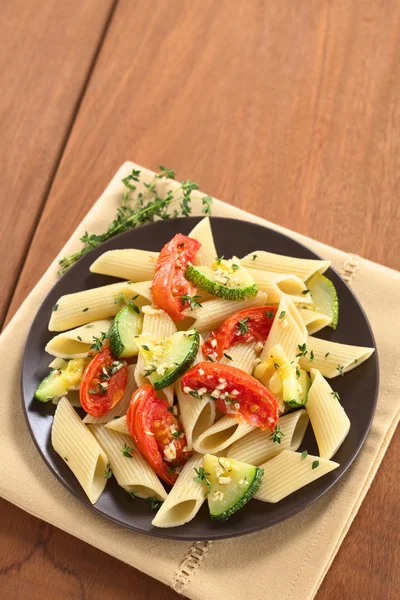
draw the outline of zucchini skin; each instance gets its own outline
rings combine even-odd
[[[244,287],[230,288],[208,278],[197,270],[194,265],[189,264],[185,273],[186,278],[200,288],[208,292],[212,295],[233,301],[242,300],[248,297],[252,297],[257,295],[258,289],[256,284]]]
[[[264,470],[259,467],[256,467],[255,475],[252,483],[249,487],[245,493],[235,505],[219,514],[218,515],[209,513],[211,520],[216,521],[223,521],[228,519],[245,505],[251,499],[261,486],[262,480],[264,474]]]
[[[159,390],[163,389],[167,387],[173,383],[183,375],[190,367],[193,363],[197,355],[200,343],[200,336],[197,330],[194,330],[192,345],[191,349],[181,363],[172,371],[168,374],[162,377],[155,382],[151,381],[154,389]]]

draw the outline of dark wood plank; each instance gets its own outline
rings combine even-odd
[[[0,255],[2,259],[2,276],[0,286],[0,323],[2,323],[25,257],[76,109],[113,4],[113,0],[59,2],[58,0],[43,0],[39,3],[28,0],[15,0],[1,3],[0,66],[1,95],[0,104],[0,162],[2,169],[0,184],[1,211],[0,232]]]
[[[221,0],[217,3],[207,0],[141,0],[132,5],[128,0],[120,0],[61,162],[13,300],[10,317],[120,164],[128,158],[153,168],[162,163],[177,169],[179,176],[199,181],[202,189],[229,202],[308,235],[394,267],[399,267],[399,199],[400,81],[397,76],[400,53],[400,5],[393,0],[377,3],[371,0],[328,2],[253,2]],[[360,597],[394,599],[399,575],[394,558],[399,533],[392,516],[397,503],[399,433],[397,436],[318,594],[318,600],[333,600]],[[127,567],[121,567],[124,579],[131,582],[137,599],[161,598],[162,588]],[[80,543],[61,533],[65,546],[64,568],[81,578],[88,573],[74,558]],[[89,583],[85,598],[105,598],[116,590],[110,581],[91,593]],[[33,570],[21,587],[28,596],[41,577]],[[96,562],[105,573],[115,561],[97,552]],[[70,589],[59,574],[58,598],[69,598]],[[10,527],[5,540],[18,536],[18,530]],[[18,510],[8,506],[4,511],[5,518]],[[176,598],[175,593],[165,590],[165,598]],[[29,543],[19,551],[29,553]],[[7,551],[0,560],[7,565]],[[41,539],[38,531],[32,544]],[[12,586],[8,595],[17,594]]]

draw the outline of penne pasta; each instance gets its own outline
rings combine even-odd
[[[278,304],[284,295],[288,301],[300,304],[312,304],[312,299],[309,293],[304,294],[307,288],[305,284],[298,276],[286,273],[278,273],[266,271],[262,271],[258,269],[249,268],[247,269],[257,285],[259,292],[265,292],[268,296],[268,304]]]
[[[256,342],[237,344],[228,349],[224,354],[222,358],[219,362],[226,364],[231,365],[244,371],[247,373],[252,374],[255,366],[255,362],[257,357],[257,353],[255,349],[256,345]]]
[[[118,249],[108,251],[104,253],[92,263],[89,270],[93,273],[107,275],[137,282],[152,280],[154,276],[155,268],[159,253],[149,251],[134,249]]]
[[[83,423],[80,418],[64,396],[59,402],[55,412],[51,433],[51,442],[54,449],[61,457],[77,478],[92,504],[97,502],[107,483],[107,479],[104,475],[109,462],[107,456],[91,433]]]
[[[217,255],[217,251],[215,247],[211,226],[210,219],[205,217],[192,229],[188,236],[195,239],[201,243],[201,246],[195,257],[194,264],[199,265],[211,266]]]
[[[312,335],[330,324],[332,320],[330,316],[305,308],[299,306],[298,311],[307,329],[309,335]]]
[[[181,418],[185,433],[187,442],[187,448],[191,451],[194,443],[201,434],[212,426],[214,422],[216,412],[215,401],[208,396],[201,400],[183,392],[181,386],[181,382],[179,379],[176,386],[176,391]]]
[[[167,495],[160,481],[153,470],[137,449],[131,437],[111,430],[107,429],[101,424],[95,425],[91,424],[89,428],[91,432],[108,457],[112,472],[120,486],[130,493],[141,498],[155,497],[160,500],[164,500]],[[133,448],[132,452],[125,451],[128,448]]]
[[[105,319],[90,323],[54,336],[46,345],[45,350],[47,353],[56,357],[69,358],[80,358],[87,357],[96,338],[101,338],[103,333],[107,335],[113,320]]]
[[[300,367],[308,371],[313,368],[319,370],[324,377],[333,378],[350,371],[358,366],[370,357],[374,353],[374,348],[363,347],[343,344],[329,341],[310,336],[307,341],[307,353],[300,357],[299,363]]]
[[[194,481],[197,475],[195,469],[202,467],[203,461],[203,456],[195,453],[189,460],[183,468],[176,482],[152,522],[153,526],[158,527],[173,527],[182,525],[192,520],[199,510],[205,499],[205,490],[203,485],[199,482]]]
[[[63,331],[100,320],[107,319],[116,315],[119,311],[121,306],[117,299],[122,295],[124,299],[129,300],[138,293],[136,285],[126,282],[122,282],[61,296],[53,309],[48,327],[50,331]],[[140,306],[150,301],[144,297],[140,297],[134,302]]]
[[[198,452],[204,454],[210,453],[215,454],[227,448],[236,441],[255,429],[255,427],[246,423],[239,422],[234,418],[228,416],[224,416],[205,431],[198,437],[194,444],[194,449]]]
[[[191,326],[195,328],[201,333],[216,329],[222,324],[225,319],[237,312],[249,308],[266,305],[267,299],[267,295],[264,293],[259,293],[254,297],[239,301],[233,301],[219,298],[204,302],[201,308],[197,308],[192,311],[188,309],[184,311],[185,316],[195,319]]]
[[[281,346],[289,361],[293,361],[297,362],[296,356],[299,352],[298,346],[306,343],[308,332],[300,316],[298,311],[293,302],[288,302],[286,298],[282,298],[280,303],[269,334],[260,357],[261,362],[267,360],[272,347],[279,344]]]
[[[306,455],[288,450],[284,450],[269,461],[262,464],[261,466],[264,470],[264,475],[262,483],[254,497],[259,500],[270,503],[276,503],[301,488],[335,469],[340,466],[338,463],[315,456]]]
[[[144,315],[142,331],[142,334],[151,335],[159,337],[168,337],[177,331],[176,327],[170,316],[164,311],[148,307],[143,310]],[[144,362],[142,357],[139,353],[135,371],[136,382],[138,386],[144,385],[148,380],[144,373]],[[164,393],[171,405],[171,396],[173,400],[173,391],[170,390]]]
[[[279,420],[280,430],[282,435],[279,443],[273,441],[271,432],[257,428],[231,445],[227,453],[227,457],[258,466],[285,450],[295,451],[300,447],[309,422],[309,417],[306,411],[301,409],[283,416]]]
[[[127,422],[127,418],[125,414],[124,416],[116,418],[113,419],[104,424],[104,427],[113,431],[118,432],[125,435],[130,435],[130,433]]]
[[[320,457],[328,459],[334,456],[348,434],[350,429],[350,421],[339,401],[337,396],[318,370],[311,369],[311,373],[312,384],[309,391],[306,407],[318,446]]]
[[[95,417],[89,414],[84,417],[83,422],[86,424],[95,424],[108,423],[109,421],[113,421],[126,414],[133,392],[137,389],[137,386],[135,378],[135,365],[128,365],[128,378],[126,388],[125,388],[123,397],[116,403],[112,409],[100,417]]]
[[[241,259],[242,266],[249,268],[280,273],[286,273],[298,276],[302,281],[306,281],[316,272],[324,273],[330,267],[331,261],[311,259],[305,259],[286,256],[263,251],[254,251]]]

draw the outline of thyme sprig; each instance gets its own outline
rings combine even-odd
[[[81,258],[96,248],[102,243],[123,232],[134,228],[140,224],[153,222],[156,217],[164,220],[181,216],[189,216],[191,212],[191,206],[192,192],[199,189],[198,184],[190,180],[184,180],[176,190],[169,190],[164,197],[160,196],[157,189],[157,181],[164,178],[174,179],[175,175],[173,170],[160,166],[160,170],[150,183],[142,183],[146,189],[145,193],[139,193],[135,195],[137,188],[135,184],[140,182],[141,171],[133,169],[131,173],[122,180],[126,190],[122,197],[122,202],[113,221],[105,232],[101,234],[90,234],[86,231],[80,239],[84,248],[58,261],[60,266],[58,273],[63,274]],[[210,196],[204,196],[202,200],[202,212],[207,215],[211,215],[211,205],[213,201]],[[168,211],[169,205],[179,202],[179,209],[175,209],[171,216]]]

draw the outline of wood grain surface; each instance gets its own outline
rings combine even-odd
[[[161,163],[176,169],[178,177],[199,181],[202,190],[242,208],[320,240],[395,268],[400,268],[399,200],[400,154],[400,4],[393,0],[286,1],[210,0],[118,0],[48,194],[7,316],[8,320],[122,162],[129,159],[154,169]],[[86,600],[131,597],[138,599],[171,600],[178,597],[173,591],[77,540],[3,502],[0,553],[0,598],[82,598]],[[400,577],[396,553],[399,549],[399,519],[394,518],[398,504],[400,434],[396,434],[367,496],[318,593],[317,600],[397,599]],[[17,282],[9,278],[4,284],[8,290]],[[5,151],[0,138],[0,153]]]
[[[2,323],[50,185],[72,123],[85,84],[113,4],[112,0],[97,0],[97,7],[89,0],[62,2],[55,0],[14,0],[1,4],[0,69],[1,98],[0,103],[0,158],[1,170],[0,187],[1,209],[0,232],[0,256],[7,256],[7,260],[2,262],[2,274],[0,288],[0,323]]]

